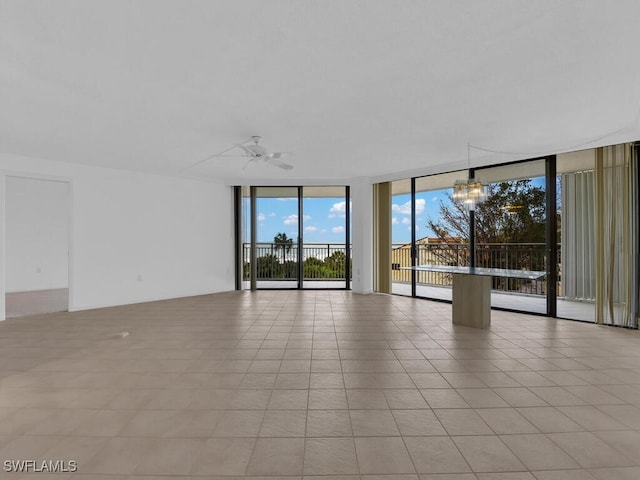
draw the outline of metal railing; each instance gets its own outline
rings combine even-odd
[[[546,248],[544,243],[478,243],[476,247],[476,266],[480,267],[525,270],[547,271],[547,265]],[[463,266],[470,264],[469,244],[457,243],[416,244],[416,265],[425,264]],[[532,280],[505,278],[492,278],[492,289],[498,291],[542,295],[546,295],[546,283],[545,279]],[[392,252],[392,281],[411,283],[411,271],[399,269],[411,265],[411,250],[410,245],[394,245]],[[452,282],[451,274],[435,272],[416,272],[416,283],[427,285],[449,286]],[[558,245],[558,258],[560,258],[560,245]]]
[[[302,258],[304,280],[345,280],[345,267],[346,257],[344,244],[324,243],[306,243],[299,254],[297,244],[287,245],[272,243],[258,243],[256,247],[257,269],[257,280],[268,280],[272,281],[296,279],[298,275],[298,258]],[[480,267],[544,271],[548,270],[545,243],[478,243],[476,247],[476,265]],[[416,244],[416,264],[457,265],[469,265],[470,255],[468,244],[457,243]],[[546,295],[546,283],[544,279],[536,280],[493,278],[492,289],[497,291],[541,295]],[[411,245],[392,245],[392,282],[411,283],[411,271],[399,269],[411,265]],[[451,274],[435,272],[416,272],[416,283],[423,285],[450,286],[452,282]],[[250,243],[243,243],[244,279],[250,279]],[[560,245],[558,245],[558,258],[560,258]]]
[[[305,243],[300,256],[297,244],[256,243],[257,280],[268,280],[272,281],[297,279],[298,275],[298,258],[302,258],[304,279],[329,281],[336,280],[345,280],[346,265],[345,244],[323,243]],[[248,280],[250,273],[251,243],[243,243],[243,250],[244,278]]]

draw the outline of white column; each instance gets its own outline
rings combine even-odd
[[[373,195],[372,184],[368,178],[361,178],[351,183],[352,208],[352,292],[362,294],[368,294],[373,292]]]
[[[6,177],[4,173],[0,172],[0,320],[5,320],[6,308],[5,302],[6,268],[6,235],[5,231],[6,217]]]

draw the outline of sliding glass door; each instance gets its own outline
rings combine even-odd
[[[342,186],[295,187],[252,187],[243,189],[243,201],[244,231],[242,235],[242,287],[256,289],[284,289],[317,288],[340,289],[350,288],[351,272],[350,223],[350,209],[349,188]]]

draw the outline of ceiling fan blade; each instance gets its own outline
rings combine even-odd
[[[245,156],[254,156],[253,152],[244,145],[242,144],[234,144],[234,147],[240,148],[245,154]]]
[[[269,158],[276,159],[286,156],[290,155],[292,153],[290,152],[272,152],[274,153],[270,153],[267,155]]]
[[[285,170],[289,170],[293,169],[293,165],[284,162],[273,157],[269,157],[266,161],[270,164],[278,167]]]

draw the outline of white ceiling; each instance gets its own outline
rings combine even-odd
[[[471,142],[471,164],[485,164],[640,139],[640,45],[637,30],[640,7],[639,0],[464,0],[55,0],[0,0],[0,152],[140,171],[218,179],[231,183],[338,183],[352,177],[392,178],[462,168],[467,165],[467,142]],[[252,165],[244,171],[242,158],[206,158],[254,135],[262,135],[266,149],[296,153],[285,160],[296,166],[291,172]]]

